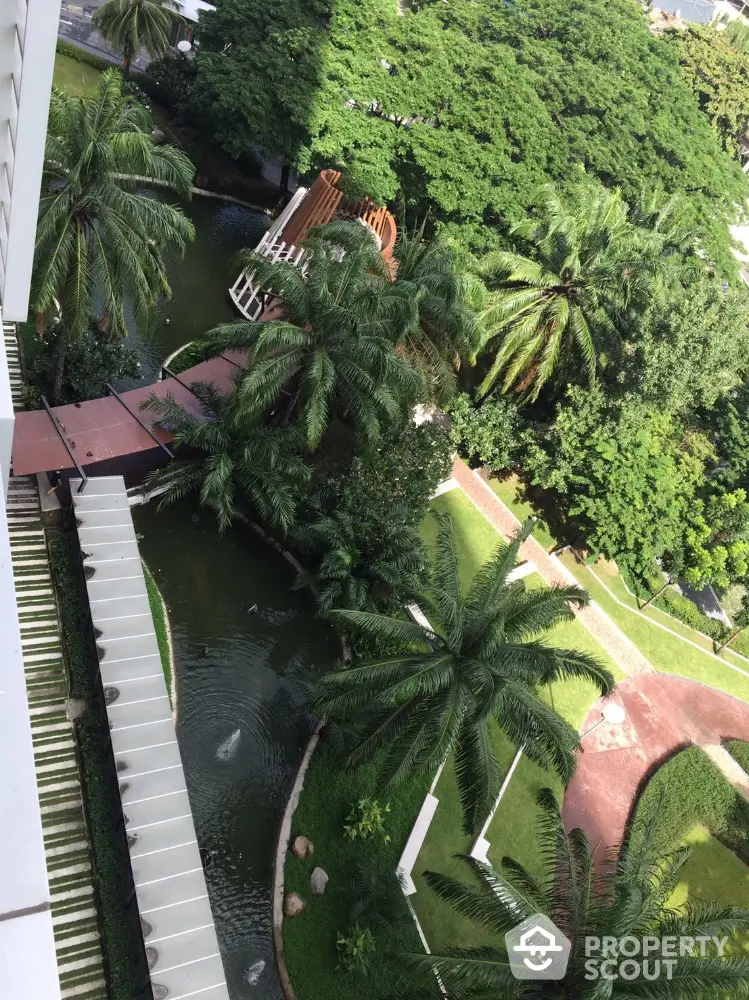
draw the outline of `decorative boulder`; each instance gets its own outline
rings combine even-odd
[[[325,871],[320,867],[316,867],[313,871],[310,878],[310,883],[311,889],[314,894],[321,895],[325,892],[329,877]]]
[[[288,918],[297,916],[303,912],[305,908],[305,904],[302,898],[296,892],[289,892],[284,896],[283,910],[284,916]]]
[[[153,143],[158,145],[163,143],[165,140],[165,133],[161,129],[156,127],[152,129],[151,137]]]
[[[292,852],[299,860],[305,860],[311,857],[314,852],[314,847],[311,841],[306,836],[296,836],[292,844]]]

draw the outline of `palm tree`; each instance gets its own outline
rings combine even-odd
[[[429,242],[424,237],[425,221],[411,232],[401,227],[395,249],[397,283],[408,288],[418,304],[418,324],[408,327],[397,342],[419,372],[429,396],[442,406],[454,395],[456,387],[456,372],[464,360],[474,363],[479,344],[479,327],[474,309],[477,288],[475,279],[459,271],[455,256],[447,242],[439,236]]]
[[[108,0],[93,14],[92,25],[111,46],[122,53],[122,63],[125,76],[129,75],[132,61],[144,47],[151,57],[157,58],[167,52],[171,44],[171,35],[174,25],[184,23],[175,0]]]
[[[523,746],[528,758],[554,770],[567,782],[573,772],[577,733],[539,698],[537,688],[569,676],[591,679],[603,694],[612,690],[613,676],[587,653],[545,645],[540,637],[559,623],[573,617],[569,605],[585,606],[589,595],[577,587],[543,587],[527,592],[522,581],[507,582],[520,546],[532,527],[529,521],[510,544],[503,544],[476,575],[467,595],[462,594],[458,574],[458,556],[449,515],[439,514],[436,551],[426,612],[434,631],[402,619],[357,611],[338,610],[327,613],[349,636],[402,641],[407,652],[327,675],[323,680],[318,709],[333,720],[364,719],[364,733],[347,758],[354,765],[382,751],[386,760],[383,776],[384,784],[395,785],[413,773],[433,773],[451,753],[454,757],[466,831],[474,832],[488,815],[500,788],[500,771],[492,738],[493,719],[515,746]]]
[[[514,251],[494,251],[480,262],[479,270],[490,290],[489,303],[479,316],[485,330],[485,345],[499,339],[499,346],[480,390],[486,395],[501,378],[502,391],[527,391],[533,401],[561,361],[579,365],[589,381],[593,381],[602,351],[617,344],[622,325],[620,321],[635,302],[642,302],[650,285],[659,242],[652,233],[634,227],[628,218],[628,209],[618,191],[584,188],[578,204],[566,206],[551,187],[545,188],[542,222],[527,219],[513,227],[510,233],[529,248],[529,257]]]
[[[51,101],[35,252],[32,300],[42,332],[49,316],[59,313],[66,336],[60,338],[54,397],[59,398],[67,344],[83,335],[93,314],[112,336],[125,336],[127,308],[139,326],[146,326],[159,296],[171,294],[162,256],[164,250],[183,252],[187,241],[194,238],[194,227],[179,209],[136,190],[146,178],[188,198],[195,168],[188,158],[174,147],[152,144],[150,114],[143,106],[122,95],[122,75],[115,69],[103,73],[96,98],[76,99],[54,89]]]
[[[416,324],[418,316],[415,300],[390,280],[390,272],[368,230],[355,222],[335,222],[314,232],[305,243],[305,267],[300,269],[286,262],[274,262],[251,251],[240,255],[240,265],[253,270],[255,284],[275,295],[282,318],[260,323],[238,323],[221,326],[210,332],[205,355],[211,357],[230,349],[247,350],[250,368],[240,390],[246,405],[260,413],[277,404],[282,422],[300,421],[310,450],[317,448],[335,411],[352,421],[370,440],[378,437],[381,429],[405,419],[412,404],[418,381],[409,363],[392,350],[399,332]],[[284,390],[287,402],[278,404]]]
[[[646,979],[642,971],[637,978],[592,979],[586,961],[604,959],[600,947],[586,946],[586,938],[671,937],[697,939],[701,936],[728,935],[749,928],[749,908],[719,906],[712,903],[691,903],[683,913],[669,909],[669,901],[692,850],[681,847],[663,858],[654,848],[654,825],[620,852],[619,861],[596,869],[589,841],[581,829],[566,831],[553,792],[544,788],[538,793],[540,854],[546,865],[539,877],[505,856],[499,872],[471,857],[462,857],[474,880],[470,885],[434,872],[425,872],[425,879],[432,890],[462,915],[496,936],[496,944],[475,948],[451,948],[438,955],[407,955],[404,960],[421,982],[437,973],[448,996],[463,1000],[628,1000],[696,1000],[701,997],[727,1000],[746,996],[749,985],[749,958],[679,957],[672,978]],[[520,981],[512,976],[504,934],[538,913],[547,914],[571,942],[570,960],[564,979]]]
[[[418,531],[404,522],[397,507],[391,508],[386,518],[373,523],[358,511],[351,511],[342,506],[328,513],[320,512],[311,523],[299,525],[294,537],[301,550],[314,560],[314,568],[300,572],[294,589],[307,587],[314,592],[319,611],[326,612],[335,607],[371,611],[394,607],[419,593],[424,564],[423,548]]]
[[[215,509],[220,532],[225,531],[247,503],[272,527],[287,530],[293,523],[300,493],[309,476],[309,471],[296,450],[295,435],[291,432],[268,427],[253,420],[239,403],[236,391],[224,393],[211,383],[195,382],[190,389],[200,403],[201,415],[190,413],[170,395],[161,398],[152,393],[141,407],[157,414],[161,425],[170,432],[176,447],[199,453],[202,457],[174,461],[146,478],[145,495],[161,494],[159,508],[171,504],[192,492],[198,491],[201,504]]]

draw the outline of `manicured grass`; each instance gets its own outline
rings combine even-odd
[[[495,493],[515,515],[522,523],[530,516],[536,517],[537,521],[532,532],[536,540],[548,551],[555,547],[558,543],[552,532],[541,511],[527,499],[523,497],[524,486],[516,475],[512,474],[503,479],[490,478],[487,483]]]
[[[711,834],[704,826],[697,824],[690,831],[681,843],[692,848],[692,855],[682,869],[680,882],[668,902],[675,908],[681,908],[688,903],[697,901],[710,902],[728,906],[734,905],[749,906],[749,868],[730,850]]]
[[[454,489],[433,500],[429,509],[449,512],[452,518],[459,561],[459,573],[462,586],[467,589],[475,573],[494,552],[502,540],[498,532],[473,504],[461,489]],[[421,529],[425,545],[430,552],[434,550],[436,538],[436,520],[428,515]]]
[[[565,565],[611,618],[650,661],[657,670],[682,676],[711,686],[749,702],[749,677],[739,672],[745,665],[737,669],[708,652],[695,647],[655,625],[642,615],[634,613],[613,600],[591,569],[578,563],[570,553],[564,553],[561,557]],[[677,632],[669,618],[668,627]]]
[[[64,54],[57,53],[55,57],[55,64],[53,80],[54,85],[74,97],[91,97],[97,93],[101,72],[93,66],[80,62]]]
[[[302,915],[284,921],[284,946],[289,972],[298,1000],[362,1000],[390,1000],[397,992],[395,985],[400,975],[400,969],[388,957],[406,951],[419,952],[423,950],[404,899],[402,922],[394,928],[372,927],[378,945],[372,973],[366,977],[337,970],[336,936],[339,931],[346,931],[350,923],[349,912],[353,899],[349,884],[355,865],[361,861],[376,861],[388,872],[394,871],[430,783],[430,778],[413,779],[402,784],[390,799],[392,808],[386,819],[386,831],[391,839],[386,845],[378,837],[362,842],[344,838],[343,824],[353,805],[362,797],[375,796],[379,771],[377,762],[371,762],[354,771],[342,769],[340,759],[322,742],[314,755],[292,826],[292,836],[302,834],[310,838],[315,848],[313,857],[302,862],[290,853],[286,856],[285,891],[298,891],[307,905]],[[331,878],[323,896],[312,895],[309,883],[311,873],[316,866],[322,867]],[[400,892],[394,878],[394,891]]]
[[[171,648],[166,610],[162,595],[146,563],[142,560],[142,565],[154,627],[157,638],[161,661],[168,691],[171,701],[172,683],[171,660]]]

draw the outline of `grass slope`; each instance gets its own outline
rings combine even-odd
[[[80,62],[64,54],[56,53],[55,62],[53,85],[75,97],[93,97],[97,92],[101,72],[93,66]]]

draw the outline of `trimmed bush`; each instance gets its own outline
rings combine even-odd
[[[726,748],[742,768],[749,774],[749,742],[741,741],[736,740],[726,743]]]
[[[114,68],[118,68],[117,64],[98,56],[67,41],[58,38],[56,47],[56,51],[60,54],[64,55],[77,61],[92,66],[102,71]]]
[[[449,409],[452,421],[451,438],[453,445],[467,462],[483,464],[494,471],[504,471],[513,465],[519,442],[521,421],[515,404],[502,397],[490,397],[477,407],[467,393],[456,396]]]
[[[95,695],[95,679],[98,666],[92,660],[90,616],[82,573],[78,542],[73,534],[60,533],[52,536],[49,546],[51,568],[57,594],[57,601],[65,639],[69,677],[70,693],[73,698],[90,701]]]
[[[749,863],[749,805],[733,788],[700,747],[691,747],[680,752],[657,771],[648,783],[638,801],[631,826],[631,838],[635,844],[644,828],[663,803],[655,839],[657,852],[665,854],[678,847],[692,828],[698,824],[702,825],[745,863]]]
[[[719,643],[725,639],[728,633],[727,629],[722,623],[703,614],[694,603],[669,586],[653,603],[655,606],[668,613],[685,624],[709,636]]]

